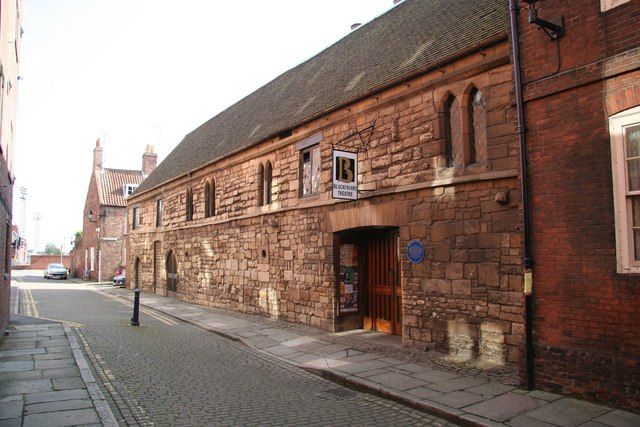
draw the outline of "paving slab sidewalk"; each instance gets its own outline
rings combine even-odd
[[[551,393],[518,389],[512,381],[499,381],[477,369],[447,369],[411,357],[412,350],[397,347],[397,343],[380,344],[380,339],[373,348],[361,335],[331,334],[326,332],[308,333],[311,328],[251,315],[243,315],[225,310],[203,307],[148,293],[141,293],[142,305],[241,343],[341,384],[403,403],[463,425],[494,426],[615,426],[640,426],[640,415]],[[128,289],[102,285],[99,290],[124,299],[133,300],[133,292]]]
[[[75,336],[69,325],[58,322],[20,315],[15,312],[11,315],[11,322],[6,335],[0,338],[0,426],[56,426],[89,425],[118,426],[117,422],[96,383]],[[17,301],[19,297],[16,287],[12,287],[12,300]],[[20,304],[16,303],[13,306],[16,311]]]

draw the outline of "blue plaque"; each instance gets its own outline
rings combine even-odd
[[[417,264],[422,262],[425,256],[425,252],[424,245],[418,240],[411,240],[407,246],[407,254],[408,258],[413,264]]]

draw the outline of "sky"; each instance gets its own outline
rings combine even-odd
[[[82,229],[82,215],[92,168],[92,153],[97,137],[102,140],[104,168],[139,169],[146,144],[154,145],[160,162],[193,129],[253,91],[347,35],[352,24],[368,22],[393,7],[393,0],[325,0],[321,1],[271,0],[221,1],[217,0],[23,0],[23,27],[18,108],[14,170],[14,222],[24,230],[30,249],[42,250],[48,242],[68,250],[74,233]],[[19,200],[20,187],[27,188],[26,203]]]

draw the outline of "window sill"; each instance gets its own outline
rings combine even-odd
[[[640,267],[626,267],[618,265],[617,270],[617,274],[625,276],[628,275],[640,275]]]

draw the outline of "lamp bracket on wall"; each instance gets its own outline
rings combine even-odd
[[[356,147],[350,147],[346,146],[346,142],[357,135],[362,146],[360,148],[356,148],[356,152],[363,152],[367,150],[373,134],[375,129],[375,120],[372,124],[359,130],[355,130],[334,144],[333,143],[333,148],[343,148],[348,150],[352,150]]]
[[[536,8],[536,0],[522,0],[530,5],[528,22],[535,24],[539,27],[553,40],[555,40],[563,36],[565,32],[562,15],[548,20],[546,20],[538,17],[538,12]]]

